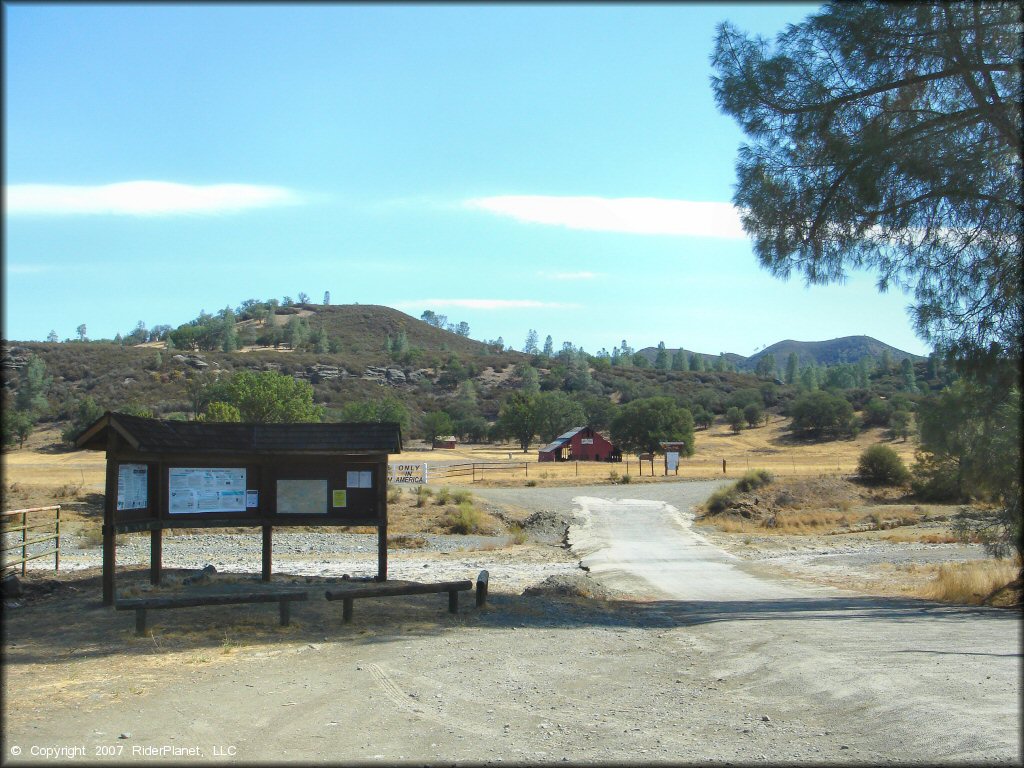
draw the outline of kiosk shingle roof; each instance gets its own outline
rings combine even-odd
[[[178,451],[220,453],[300,453],[401,452],[401,432],[398,423],[318,423],[254,424],[171,421],[145,418],[113,412],[108,412],[84,431],[75,443],[78,448],[104,450],[107,446],[107,429],[114,429],[136,450],[148,452],[174,452]]]

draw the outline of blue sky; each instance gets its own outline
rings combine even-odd
[[[94,339],[132,331],[137,322],[176,325],[247,299],[331,295],[332,303],[386,304],[418,317],[427,309],[470,324],[471,336],[522,347],[529,329],[595,352],[626,340],[635,348],[657,345],[746,355],[784,338],[811,341],[864,333],[913,353],[927,353],[905,314],[909,298],[897,290],[880,296],[870,274],[856,274],[843,286],[805,287],[800,278],[780,282],[759,268],[730,203],[740,130],[715,108],[708,77],[715,25],[724,19],[769,38],[814,10],[814,5],[755,4],[555,5],[51,5],[5,4],[5,160],[4,337],[17,340],[72,337],[83,322]]]

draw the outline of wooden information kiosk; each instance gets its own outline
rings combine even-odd
[[[78,437],[78,448],[106,451],[106,481],[103,532],[103,604],[115,604],[116,533],[149,531],[151,536],[150,581],[160,584],[163,530],[169,528],[223,527],[262,527],[262,579],[269,582],[271,574],[272,529],[281,526],[376,526],[378,533],[378,582],[387,580],[387,491],[388,454],[401,452],[401,433],[398,423],[327,423],[255,424],[167,421],[108,412]]]

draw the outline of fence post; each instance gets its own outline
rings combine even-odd
[[[26,542],[27,538],[27,511],[22,511],[22,532],[22,577],[26,576],[27,570],[27,546]]]
[[[55,561],[55,571],[59,571],[60,553],[60,505],[57,505],[56,512],[55,530],[56,538]]]

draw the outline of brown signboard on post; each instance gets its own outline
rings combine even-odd
[[[261,527],[263,532],[262,579],[271,578],[272,528],[284,526],[375,526],[378,530],[378,581],[387,580],[387,485],[388,454],[401,452],[401,431],[395,423],[344,423],[252,424],[166,421],[107,412],[76,440],[79,448],[107,451],[106,492],[103,532],[103,603],[113,604],[117,532],[151,531],[151,582],[159,584],[163,529],[179,527]]]

